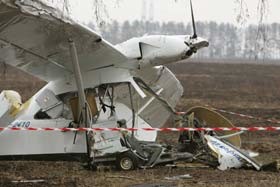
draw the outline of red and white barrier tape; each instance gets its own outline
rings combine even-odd
[[[147,131],[168,132],[172,132],[193,131],[280,131],[280,127],[237,127],[227,128],[223,127],[207,128],[35,128],[31,127],[27,128],[4,127],[0,127],[0,131],[48,131],[69,132],[80,132],[101,131]]]
[[[219,109],[206,105],[206,107],[207,107],[215,111],[216,111],[227,114],[238,116],[242,118],[253,119],[261,121],[266,122],[277,124],[280,124],[280,121],[279,120],[269,119],[265,119],[260,117],[250,116],[252,115],[247,115],[239,113],[228,111],[220,109]],[[176,112],[177,115],[182,115],[186,114],[186,112]]]
[[[69,132],[81,132],[102,131],[147,131],[168,132],[173,132],[194,131],[280,131],[280,127],[275,127],[271,126],[273,127],[235,127],[229,128],[225,127],[205,128],[35,128],[31,127],[27,128],[17,127],[0,127],[0,132],[3,131],[48,131]],[[260,120],[272,123],[280,124],[280,121],[271,119],[265,119],[248,115],[228,111],[207,106],[207,107],[219,112],[238,116],[244,118]],[[185,112],[176,112],[177,115],[184,115],[187,113]]]
[[[228,114],[238,116],[243,118],[254,119],[262,121],[276,124],[280,124],[280,121],[272,119],[265,119],[260,117],[250,116],[252,115],[247,115],[239,113],[228,111],[220,109],[217,109],[212,107],[212,109],[219,112]]]

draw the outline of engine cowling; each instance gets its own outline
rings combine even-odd
[[[175,36],[155,35],[150,36],[145,36],[138,38],[133,38],[116,46],[124,55],[130,59],[134,59],[138,60],[139,67],[153,66],[157,66],[178,61],[182,59],[187,58],[186,53],[190,48],[184,43],[184,37],[180,36]]]

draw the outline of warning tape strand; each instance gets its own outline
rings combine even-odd
[[[280,121],[278,120],[271,119],[267,119],[259,117],[257,117],[249,115],[239,113],[230,111],[222,110],[224,109],[219,109],[212,107],[208,105],[205,106],[215,111],[223,113],[237,116],[242,118],[253,119],[261,121],[266,122],[277,124],[280,124]],[[184,115],[187,113],[185,112],[176,112],[177,115]]]
[[[230,111],[222,110],[224,109],[219,109],[212,107],[211,108],[211,109],[222,113],[233,115],[238,116],[242,118],[254,119],[257,120],[267,122],[276,124],[280,124],[280,121],[278,120],[270,119],[266,119],[259,117],[257,117],[249,115],[239,113]]]
[[[102,131],[114,131],[118,132],[125,131],[148,131],[167,132],[173,132],[194,131],[280,131],[280,127],[235,127],[229,128],[225,127],[205,128],[37,128],[31,127],[27,128],[9,127],[0,127],[0,131],[48,131],[69,132],[86,132],[97,131],[95,132]]]

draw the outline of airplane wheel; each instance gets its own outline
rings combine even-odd
[[[138,163],[137,159],[133,153],[129,151],[130,152],[126,152],[121,154],[117,157],[116,164],[118,169],[121,170],[127,171],[132,170],[137,168],[138,164]]]

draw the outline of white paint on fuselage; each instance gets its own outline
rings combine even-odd
[[[134,59],[141,58],[141,50],[139,45],[141,45],[142,51],[142,57],[140,65],[145,66],[152,66],[163,65],[169,63],[175,62],[184,58],[186,53],[190,49],[184,42],[186,37],[178,36],[156,35],[152,35],[150,36],[145,36],[137,38],[133,38],[127,41],[120,44],[116,45],[116,48],[120,51],[127,57],[130,59]]]
[[[181,60],[191,57],[186,54],[191,48],[191,46],[198,50],[209,45],[208,41],[204,39],[199,37],[193,38],[189,35],[149,35],[151,36],[146,36],[135,38],[130,39],[126,41],[115,46],[115,47],[129,59],[130,59],[130,63],[137,63],[139,68],[144,67],[148,67],[162,65],[175,62]]]

